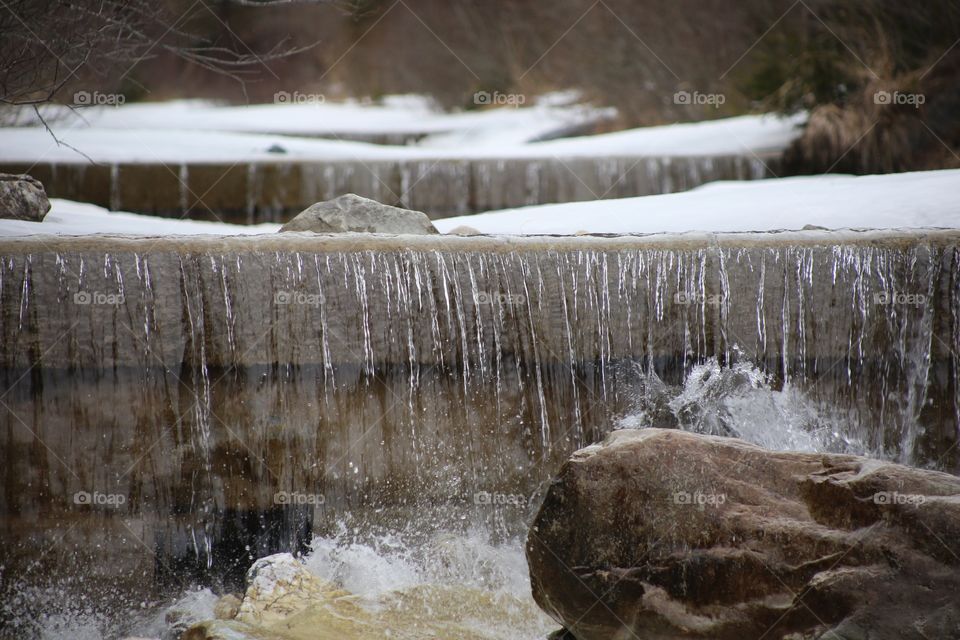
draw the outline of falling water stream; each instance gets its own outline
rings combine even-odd
[[[311,570],[353,592],[394,637],[543,638],[554,626],[531,603],[521,542],[545,485],[571,452],[614,429],[665,426],[740,437],[771,448],[860,453],[957,472],[960,301],[956,242],[742,243],[597,239],[518,241],[461,239],[399,245],[393,241],[322,243],[295,236],[288,240],[82,240],[47,246],[8,243],[0,254],[0,359],[5,414],[0,423],[4,474],[0,620],[13,637],[73,637],[162,636],[172,619],[208,618],[214,594],[239,590],[251,560],[284,549],[300,552]]]

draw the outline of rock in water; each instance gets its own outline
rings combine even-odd
[[[527,548],[534,598],[543,609],[581,640],[709,638],[713,640],[830,638],[884,640],[960,639],[960,477],[855,456],[769,451],[739,440],[660,429],[614,431],[603,443],[575,452],[551,486],[528,536]]]
[[[309,231],[319,233],[337,233],[352,232],[398,234],[437,234],[438,232],[425,213],[394,207],[352,194],[346,194],[332,200],[313,204],[281,227],[280,231]]]
[[[26,174],[18,175],[0,173],[0,218],[42,222],[51,207],[43,186],[41,182]]]
[[[448,231],[446,235],[471,236],[476,236],[483,235],[480,231],[472,227],[465,225],[460,225]]]
[[[253,625],[268,625],[285,619],[317,603],[344,596],[349,594],[326,582],[308,571],[301,562],[288,553],[280,553],[259,559],[250,568],[247,575],[247,590],[235,618],[241,622]]]
[[[214,607],[214,617],[219,620],[231,620],[235,618],[239,612],[241,604],[241,599],[232,594],[228,594],[221,597],[216,603]]]

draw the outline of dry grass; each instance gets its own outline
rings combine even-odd
[[[819,105],[812,110],[804,133],[788,150],[785,157],[785,170],[790,173],[808,174],[830,172],[864,174],[960,167],[960,117],[960,87],[955,83],[957,58],[940,62],[944,66],[927,75],[920,71],[897,75],[895,80],[870,82],[855,96],[842,105],[832,104]],[[891,103],[898,94],[904,96],[902,104]]]

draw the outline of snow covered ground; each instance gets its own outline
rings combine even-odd
[[[44,119],[59,129],[136,129],[189,130],[336,137],[399,135],[441,135],[462,132],[479,132],[484,139],[503,135],[502,141],[522,142],[573,127],[615,117],[615,109],[580,104],[577,92],[569,91],[546,94],[521,107],[486,108],[469,111],[445,112],[435,107],[427,97],[415,95],[389,95],[377,102],[356,100],[329,103],[317,94],[287,94],[281,103],[246,105],[224,105],[202,100],[185,100],[149,103],[134,103],[118,107],[84,107],[72,109],[61,105],[47,105],[40,110]],[[23,125],[42,125],[31,108],[17,111],[16,122]]]
[[[149,129],[84,129],[56,131],[56,135],[64,144],[60,145],[44,130],[36,128],[1,128],[0,133],[0,162],[37,163],[87,163],[89,159],[99,163],[163,163],[177,165],[184,163],[231,163],[247,161],[283,161],[314,160],[318,161],[400,159],[413,155],[406,147],[377,145],[368,143],[228,132]]]
[[[575,96],[552,94],[527,107],[505,107],[448,114],[432,110],[427,102],[414,96],[396,97],[382,105],[365,105],[360,103],[252,105],[227,107],[192,101],[83,109],[78,115],[61,106],[46,111],[62,146],[28,113],[20,112],[21,126],[0,128],[0,162],[87,162],[86,156],[97,162],[229,163],[245,161],[304,161],[367,160],[640,156],[697,156],[721,154],[758,155],[782,150],[797,134],[804,115],[788,118],[770,116],[747,116],[695,123],[642,128],[606,134],[544,140],[611,116],[610,110],[570,103]],[[386,145],[314,137],[321,134],[336,135],[417,133],[428,134],[415,145]]]
[[[420,138],[418,145],[441,152],[468,143],[472,148],[517,145],[574,131],[616,116],[616,110],[579,104],[576,92],[559,92],[540,97],[527,106],[477,109],[473,111],[444,112],[437,109],[423,96],[389,96],[377,103],[352,100],[338,103],[296,101],[295,96],[284,103],[231,106],[196,100],[132,104],[119,107],[70,108],[60,105],[48,105],[40,109],[44,119],[62,140],[99,160],[125,160],[124,151],[133,152],[133,161],[142,160],[148,146],[155,157],[171,162],[177,149],[185,147],[185,161],[220,161],[224,159],[263,159],[266,148],[280,145],[296,158],[337,159],[344,157],[393,158],[410,156],[410,146],[357,144],[356,140]],[[0,157],[23,158],[15,151],[38,141],[47,148],[53,140],[41,141],[35,136],[45,129],[32,109],[7,110],[8,129],[0,129]],[[83,156],[74,153],[65,157],[55,153],[47,155],[58,161],[75,161]]]
[[[809,225],[833,229],[960,228],[960,170],[937,171],[857,177],[833,175],[744,182],[717,182],[687,192],[667,195],[530,207],[434,221],[443,233],[465,224],[487,234],[521,235],[595,233],[633,234],[695,231],[728,232],[800,230]],[[169,219],[126,213],[113,213],[96,206],[55,199],[44,223],[0,220],[0,237],[41,234],[80,235],[99,233],[149,235],[190,235],[197,234],[242,235],[276,232],[280,224],[243,226]]]
[[[743,182],[715,182],[683,193],[622,199],[535,206],[435,221],[442,233],[464,224],[487,234],[573,234],[579,232],[624,234],[698,231],[727,232],[799,230],[808,225],[833,229],[960,228],[960,170],[937,171],[855,177],[839,175],[799,177]]]
[[[638,156],[698,156],[722,154],[758,154],[780,151],[796,136],[797,120],[763,116],[745,116],[706,122],[634,129],[620,132],[538,142],[496,145],[476,143],[470,138],[481,135],[465,131],[447,135],[450,140],[459,139],[459,143],[448,146],[402,146],[262,134],[152,129],[66,129],[55,132],[64,145],[59,144],[42,127],[0,128],[0,162],[88,162],[84,155],[97,162],[230,163],[245,161],[325,161],[348,160],[363,161],[417,159],[522,158]]]
[[[0,219],[0,237],[26,236],[39,234],[72,235],[110,234],[149,236],[182,235],[251,235],[276,232],[280,228],[280,224],[238,225],[222,223],[184,220],[121,212],[112,212],[95,205],[60,199],[51,199],[51,209],[42,223],[17,220]]]

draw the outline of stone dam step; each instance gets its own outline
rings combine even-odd
[[[683,191],[715,180],[749,180],[769,177],[777,171],[778,156],[731,156],[651,157],[464,159],[294,161],[215,163],[36,163],[32,165],[0,161],[0,173],[28,173],[43,182],[49,196],[96,204],[113,210],[239,223],[285,222],[311,204],[350,192],[385,203],[423,211],[434,219],[529,205],[650,195]]]
[[[602,404],[619,392],[613,380],[633,363],[657,367],[661,376],[680,378],[690,365],[712,357],[727,361],[739,356],[763,366],[783,382],[809,384],[839,408],[865,404],[882,409],[879,419],[928,424],[920,448],[941,452],[958,440],[957,371],[960,366],[960,239],[955,231],[905,232],[654,235],[643,237],[538,238],[281,234],[273,236],[214,238],[74,238],[0,241],[0,370],[25,395],[13,394],[23,415],[34,415],[30,380],[50,378],[34,390],[50,399],[66,389],[57,381],[74,371],[85,384],[133,384],[122,372],[171,372],[200,384],[210,371],[245,372],[241,388],[262,379],[344,391],[367,379],[394,390],[416,389],[427,380],[481,392],[490,385],[533,412],[532,422],[548,423],[547,412],[561,405],[578,417],[582,400]],[[583,418],[589,431],[609,429],[609,409]],[[78,402],[101,414],[97,392]],[[560,404],[545,405],[544,394],[555,390],[564,398]],[[884,428],[878,421],[870,426],[882,440]],[[891,402],[897,390],[910,401]],[[433,393],[424,402],[440,402]]]

